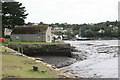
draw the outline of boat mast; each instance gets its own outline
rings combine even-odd
[[[83,37],[82,36],[81,30],[82,31],[80,27],[79,32],[79,37]]]

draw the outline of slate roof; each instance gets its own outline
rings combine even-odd
[[[41,33],[45,33],[47,29],[49,26],[47,25],[30,25],[32,26],[28,25],[24,25],[26,26],[17,26],[13,29],[12,34],[35,34],[40,32]]]

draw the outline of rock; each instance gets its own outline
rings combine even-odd
[[[56,69],[56,67],[54,66],[51,67],[54,69]]]
[[[43,73],[48,72],[46,71],[40,71]]]
[[[67,77],[63,75],[59,75],[55,78],[67,78]]]
[[[35,60],[43,61],[43,59],[39,58],[35,58]]]
[[[7,52],[6,48],[5,51],[6,52]]]
[[[38,71],[38,67],[34,66],[33,67],[33,71]]]

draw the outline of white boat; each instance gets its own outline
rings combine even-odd
[[[89,38],[83,37],[80,37],[76,38],[76,40],[92,40]]]

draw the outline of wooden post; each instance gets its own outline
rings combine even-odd
[[[18,45],[18,52],[20,52],[20,47]]]
[[[23,55],[23,48],[21,46],[21,52]]]

